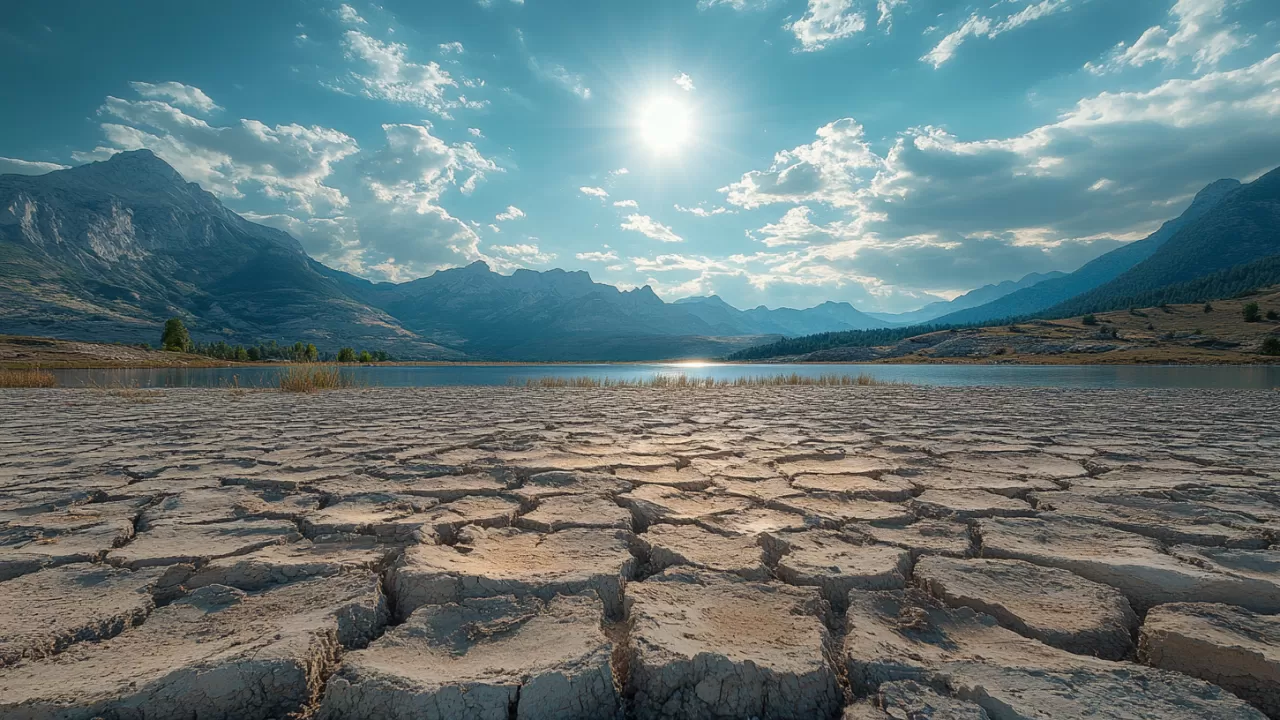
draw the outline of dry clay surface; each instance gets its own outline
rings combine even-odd
[[[67,390],[0,390],[0,718],[138,720],[264,718],[716,718],[1255,720],[1280,718],[1280,420],[1276,392],[783,387],[700,390],[455,388],[351,390],[300,397],[265,391],[169,390],[146,394]]]

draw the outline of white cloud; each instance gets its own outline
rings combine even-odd
[[[771,0],[698,0],[697,6],[699,10],[704,10],[718,6],[728,7],[738,11],[762,9],[768,5]]]
[[[1279,53],[1250,67],[1164,82],[1147,91],[1109,92],[1082,99],[1052,123],[1009,138],[966,140],[934,127],[907,128],[881,155],[866,144],[856,122],[848,118],[820,128],[819,141],[779,153],[769,170],[750,172],[722,190],[731,204],[751,208],[778,203],[794,205],[778,220],[750,234],[767,247],[787,250],[754,260],[766,267],[750,270],[752,278],[800,273],[816,282],[840,274],[872,278],[898,290],[944,292],[1039,271],[1068,270],[1119,244],[1113,240],[1141,237],[1180,211],[1199,188],[1220,177],[1251,178],[1270,168],[1280,154],[1280,57]],[[839,214],[831,222],[816,222],[819,211]]]
[[[863,14],[852,9],[853,0],[809,0],[806,13],[798,20],[784,27],[794,34],[800,45],[796,52],[811,52],[825,49],[829,43],[849,37],[864,30],[866,26],[866,19]]]
[[[442,54],[462,54],[464,51],[464,47],[462,43],[457,41],[444,43],[437,45]]]
[[[204,114],[223,109],[199,88],[175,82],[150,83],[135,81],[130,83],[130,87],[141,96],[150,99],[159,99],[167,102],[171,105],[182,107]]]
[[[353,26],[367,24],[367,21],[362,17],[357,12],[351,5],[345,4],[341,4],[337,11],[338,18],[345,24]]]
[[[630,173],[630,172],[626,167],[622,167],[617,169],[609,172],[611,176],[615,176],[626,175]]]
[[[634,200],[621,200],[613,202],[613,207],[634,208],[638,208],[638,203]]]
[[[689,207],[685,207],[675,203],[674,209],[680,212],[691,214],[700,217],[709,217],[724,214],[731,214],[734,212],[722,206],[714,207],[709,210],[701,206]]]
[[[575,257],[579,260],[591,262],[610,262],[618,260],[617,254],[612,250],[607,250],[602,252],[596,251],[577,253]]]
[[[907,0],[878,0],[877,4],[878,18],[877,25],[883,27],[886,34],[892,30],[893,22],[893,13],[895,8],[906,5]]]
[[[462,106],[475,107],[476,103],[466,100],[464,96],[454,100],[446,99],[446,89],[457,87],[457,82],[437,63],[418,64],[407,60],[407,46],[401,43],[383,42],[356,29],[345,32],[343,44],[349,58],[363,61],[371,71],[367,74],[352,73],[352,78],[359,84],[361,93],[368,97],[424,107],[442,115],[447,115],[449,110]]]
[[[133,101],[109,96],[97,113],[109,120],[101,125],[107,143],[91,151],[72,154],[79,161],[100,160],[120,151],[148,148],[175,167],[184,177],[225,198],[241,198],[244,186],[260,185],[266,196],[282,200],[309,213],[340,209],[348,203],[343,193],[325,183],[335,163],[358,152],[356,140],[332,128],[292,124],[271,126],[246,118],[227,126],[214,126],[167,103],[154,100]]]
[[[673,82],[682,89],[686,91],[691,91],[696,90],[692,78],[687,73],[681,72],[673,78]]]
[[[596,187],[582,186],[579,189],[582,194],[598,198],[602,200],[608,197],[608,192],[602,188]]]
[[[486,226],[495,233],[501,233],[501,228],[495,224],[490,223]]]
[[[522,31],[517,30],[516,35],[521,51],[524,53],[527,65],[536,77],[541,80],[559,85],[570,92],[585,100],[591,98],[591,90],[586,84],[585,78],[582,74],[569,71],[562,65],[539,58],[529,51]]]
[[[919,59],[932,64],[936,69],[950,60],[958,49],[969,37],[984,37],[991,39],[1041,18],[1070,9],[1069,0],[1042,0],[1041,2],[1029,5],[1000,21],[976,14],[972,15],[956,30],[946,36],[928,53]]]
[[[677,235],[671,228],[656,221],[646,215],[630,214],[621,225],[622,229],[638,232],[650,238],[663,242],[683,242],[683,238]]]
[[[1087,63],[1085,68],[1095,74],[1118,70],[1126,66],[1140,67],[1153,62],[1175,65],[1187,59],[1193,60],[1196,71],[1216,66],[1226,55],[1249,44],[1253,36],[1241,33],[1239,24],[1228,24],[1225,19],[1228,0],[1178,0],[1171,9],[1173,31],[1161,26],[1154,26],[1146,30],[1132,46],[1121,43],[1101,64]]]
[[[546,264],[556,259],[557,254],[544,252],[535,244],[529,243],[511,245],[498,245],[492,246],[492,250],[522,263],[535,264]]]
[[[509,221],[526,217],[526,214],[520,209],[514,206],[508,206],[505,211],[496,215],[494,220],[501,222]]]
[[[65,169],[69,166],[53,163],[0,157],[0,174],[40,175],[57,170]]]

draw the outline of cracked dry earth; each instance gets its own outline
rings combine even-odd
[[[71,390],[0,391],[0,717],[17,719],[322,718],[712,718],[1244,720],[1280,716],[1280,398],[1275,392],[784,387],[701,390],[452,388],[338,391],[309,396],[217,390],[170,390],[140,397]]]

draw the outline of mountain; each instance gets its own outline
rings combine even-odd
[[[882,313],[867,313],[873,317],[893,324],[910,325],[925,323],[941,316],[986,304],[1025,288],[1031,287],[1045,281],[1063,277],[1065,273],[1053,271],[1048,273],[1030,273],[1016,281],[1003,281],[997,284],[986,285],[950,300],[931,303],[915,311],[894,314]]]
[[[372,282],[325,266],[307,256],[295,239],[283,232],[244,220],[150,152],[141,150],[117,154],[108,160],[37,176],[0,175],[0,332],[126,342],[156,342],[165,318],[183,316],[196,340],[243,343],[307,341],[329,352],[343,346],[386,350],[396,357],[417,359],[634,360],[719,356],[781,335],[883,325],[844,303],[828,303],[806,310],[737,310],[717,299],[666,304],[648,286],[627,291],[593,281],[586,272],[519,270],[509,276],[495,273],[482,261],[401,284]]]
[[[1223,179],[1210,184],[1197,194],[1188,208],[1177,218],[1167,221],[1151,235],[1102,255],[1066,276],[1044,281],[979,306],[942,315],[933,320],[933,324],[972,324],[1035,314],[1112,281],[1130,269],[1149,258],[1185,226],[1199,218],[1241,186],[1237,180]]]
[[[1132,297],[1188,283],[1219,273],[1225,278],[1233,268],[1247,273],[1266,264],[1257,264],[1280,254],[1280,169],[1276,169],[1248,184],[1239,187],[1192,221],[1186,223],[1152,255],[1109,282],[1049,309],[1046,314],[1060,317],[1081,312],[1101,311],[1126,307]]]
[[[727,330],[734,327],[738,333],[777,334],[789,336],[804,335],[821,332],[888,327],[894,323],[883,321],[857,310],[847,302],[826,302],[811,308],[799,310],[790,308],[770,309],[762,305],[745,311],[739,310],[715,295],[683,298],[674,303],[713,326]]]

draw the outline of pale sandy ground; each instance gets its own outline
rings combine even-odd
[[[222,390],[129,391],[0,390],[0,718],[49,718],[513,718],[1190,719],[1280,718],[1280,448],[1280,394],[1274,392],[782,387],[703,390],[450,388],[337,391],[307,396]]]

